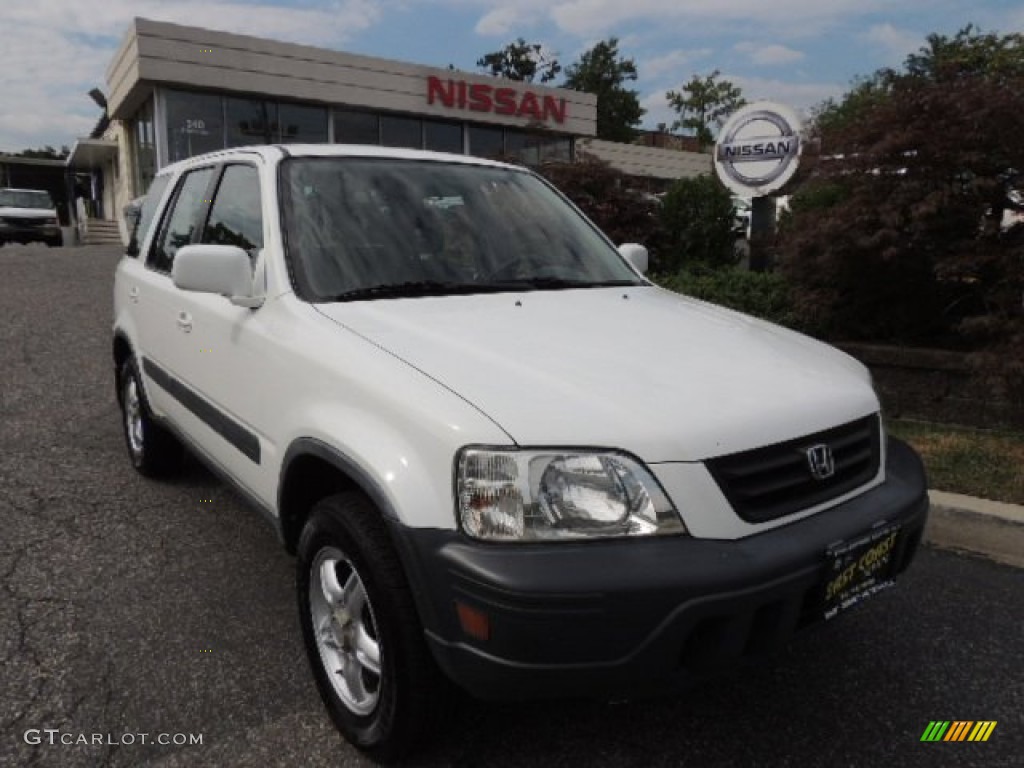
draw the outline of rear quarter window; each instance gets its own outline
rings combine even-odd
[[[156,177],[151,184],[142,204],[140,213],[132,233],[129,251],[135,256],[141,251],[156,215],[159,204],[171,179],[170,174]]]

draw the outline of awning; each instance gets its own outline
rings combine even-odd
[[[66,162],[68,168],[79,170],[88,170],[100,168],[105,163],[117,157],[118,145],[116,141],[110,140],[86,138],[81,138],[76,141]]]

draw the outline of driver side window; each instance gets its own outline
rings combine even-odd
[[[190,243],[199,221],[200,214],[209,201],[207,196],[210,183],[214,173],[214,168],[204,168],[186,173],[180,184],[176,198],[172,204],[171,210],[165,215],[162,229],[156,239],[149,255],[147,266],[156,271],[170,274],[175,254],[179,248]]]
[[[263,221],[261,203],[259,174],[255,166],[236,164],[225,166],[201,239],[203,243],[230,245],[236,246],[246,251],[253,260],[263,245]]]

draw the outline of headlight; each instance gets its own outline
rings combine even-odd
[[[464,448],[457,458],[456,488],[458,511],[464,530],[473,538],[507,541],[529,541],[559,539],[583,539],[684,533],[685,529],[678,514],[656,480],[642,464],[626,455],[614,452],[543,450],[524,451],[476,448]]]

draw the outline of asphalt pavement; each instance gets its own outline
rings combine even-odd
[[[370,764],[337,736],[321,707],[304,656],[294,599],[293,564],[263,519],[194,462],[174,483],[156,483],[137,476],[125,456],[115,402],[110,358],[111,280],[118,253],[109,248],[0,248],[0,700],[0,766],[313,766]],[[926,546],[900,583],[835,621],[808,631],[764,667],[738,672],[683,697],[635,702],[464,703],[432,750],[415,765],[500,766],[1020,766],[1024,760],[1024,570]],[[933,720],[997,721],[985,743],[921,743],[921,735]],[[202,738],[202,744],[157,745],[159,736]]]

